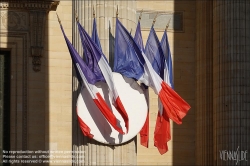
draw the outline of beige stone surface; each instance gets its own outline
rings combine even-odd
[[[45,81],[45,97],[46,101],[45,106],[45,122],[47,123],[45,129],[45,138],[46,148],[51,150],[58,151],[72,151],[72,99],[71,95],[72,85],[72,63],[71,59],[66,43],[64,39],[56,16],[56,12],[59,16],[66,35],[71,41],[72,31],[72,2],[66,1],[61,1],[57,8],[57,12],[52,11],[48,14],[47,27],[45,32],[46,38],[45,45],[46,53],[44,57]],[[65,165],[65,163],[59,162],[58,165]],[[65,159],[63,158],[59,159],[53,159],[59,161]],[[71,158],[66,159],[71,161]]]

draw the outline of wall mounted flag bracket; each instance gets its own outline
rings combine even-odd
[[[93,18],[95,18],[95,10],[93,5]]]
[[[117,5],[116,18],[118,18],[118,5]]]
[[[142,9],[139,16],[138,22],[140,22],[142,15],[143,9]]]
[[[158,17],[158,12],[157,12],[155,17],[154,18],[153,23],[152,21],[152,25],[153,27],[156,21],[157,15]]]
[[[78,17],[76,9],[75,12],[75,17],[77,22],[79,22],[79,18]]]
[[[166,32],[168,28],[171,20],[171,18],[170,18],[166,26],[166,30],[165,28]]]

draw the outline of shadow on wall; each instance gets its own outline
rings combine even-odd
[[[186,116],[183,120],[183,123],[180,125],[173,123],[173,133],[172,137],[173,145],[172,149],[173,151],[173,157],[172,159],[173,165],[195,165],[195,31],[196,1],[179,1],[175,0],[174,3],[174,11],[183,11],[183,24],[178,24],[174,23],[174,25],[183,25],[183,32],[178,33],[174,33],[173,39],[174,43],[173,48],[171,51],[174,55],[173,59],[174,84],[175,91],[186,101],[188,102],[191,108]],[[174,21],[181,21],[179,20],[171,20]]]

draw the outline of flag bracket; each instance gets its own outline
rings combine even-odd
[[[77,14],[77,11],[75,9],[75,17],[77,22],[79,22],[79,18]]]
[[[154,18],[152,25],[153,27],[156,21],[157,15],[158,17],[158,12],[157,12],[155,17]]]
[[[93,5],[93,18],[95,18],[95,10]]]
[[[138,21],[140,22],[142,16],[143,8],[140,13]]]
[[[171,18],[170,18],[166,26],[166,30],[165,28],[166,32],[168,28],[171,20]]]
[[[117,5],[116,18],[118,18],[118,5]]]

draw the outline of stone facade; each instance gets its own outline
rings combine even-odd
[[[77,151],[81,154],[73,165],[187,165],[235,165],[236,161],[222,156],[225,151],[249,151],[250,114],[249,95],[249,57],[250,51],[249,16],[250,2],[246,0],[229,2],[225,1],[180,1],[176,0],[158,1],[132,1],[92,1],[88,0],[80,1],[30,1],[18,1],[0,2],[1,23],[0,28],[0,49],[10,52],[11,67],[10,94],[10,150],[26,150]],[[169,152],[161,156],[153,143],[153,137],[158,107],[158,97],[150,90],[150,132],[148,149],[140,145],[140,136],[121,146],[106,146],[84,137],[79,128],[75,112],[75,106],[79,88],[72,65],[71,59],[57,19],[56,12],[59,16],[66,34],[78,51],[82,54],[80,42],[74,18],[75,10],[78,14],[79,20],[88,32],[92,32],[93,7],[97,21],[98,32],[103,50],[106,56],[111,56],[113,52],[110,46],[109,33],[115,34],[115,21],[117,5],[119,10],[119,18],[126,28],[134,34],[139,14],[143,8],[142,21],[141,19],[143,41],[145,46],[153,18],[157,15],[155,29],[160,40],[170,18],[170,24],[167,32],[173,60],[173,66],[175,91],[191,105],[191,109],[183,120],[183,125],[177,125],[171,122],[171,133],[172,139],[168,143]],[[242,165],[249,165],[249,152],[244,161],[237,161]],[[61,159],[50,159],[51,166],[53,161],[64,160],[63,155]],[[66,163],[57,163],[63,165]]]
[[[249,155],[245,155],[245,152],[249,151],[249,132],[250,127],[249,122],[250,117],[248,112],[249,108],[249,75],[245,72],[249,70],[249,52],[250,48],[249,41],[249,1],[236,1],[232,2],[216,1],[212,2],[206,1],[197,1],[197,11],[202,11],[197,17],[197,44],[196,64],[197,68],[196,83],[196,93],[197,97],[196,106],[197,109],[196,114],[196,135],[196,163],[200,165],[233,165],[237,164],[244,165],[249,165]],[[230,153],[236,153],[238,152],[242,153],[234,159],[230,158]]]

